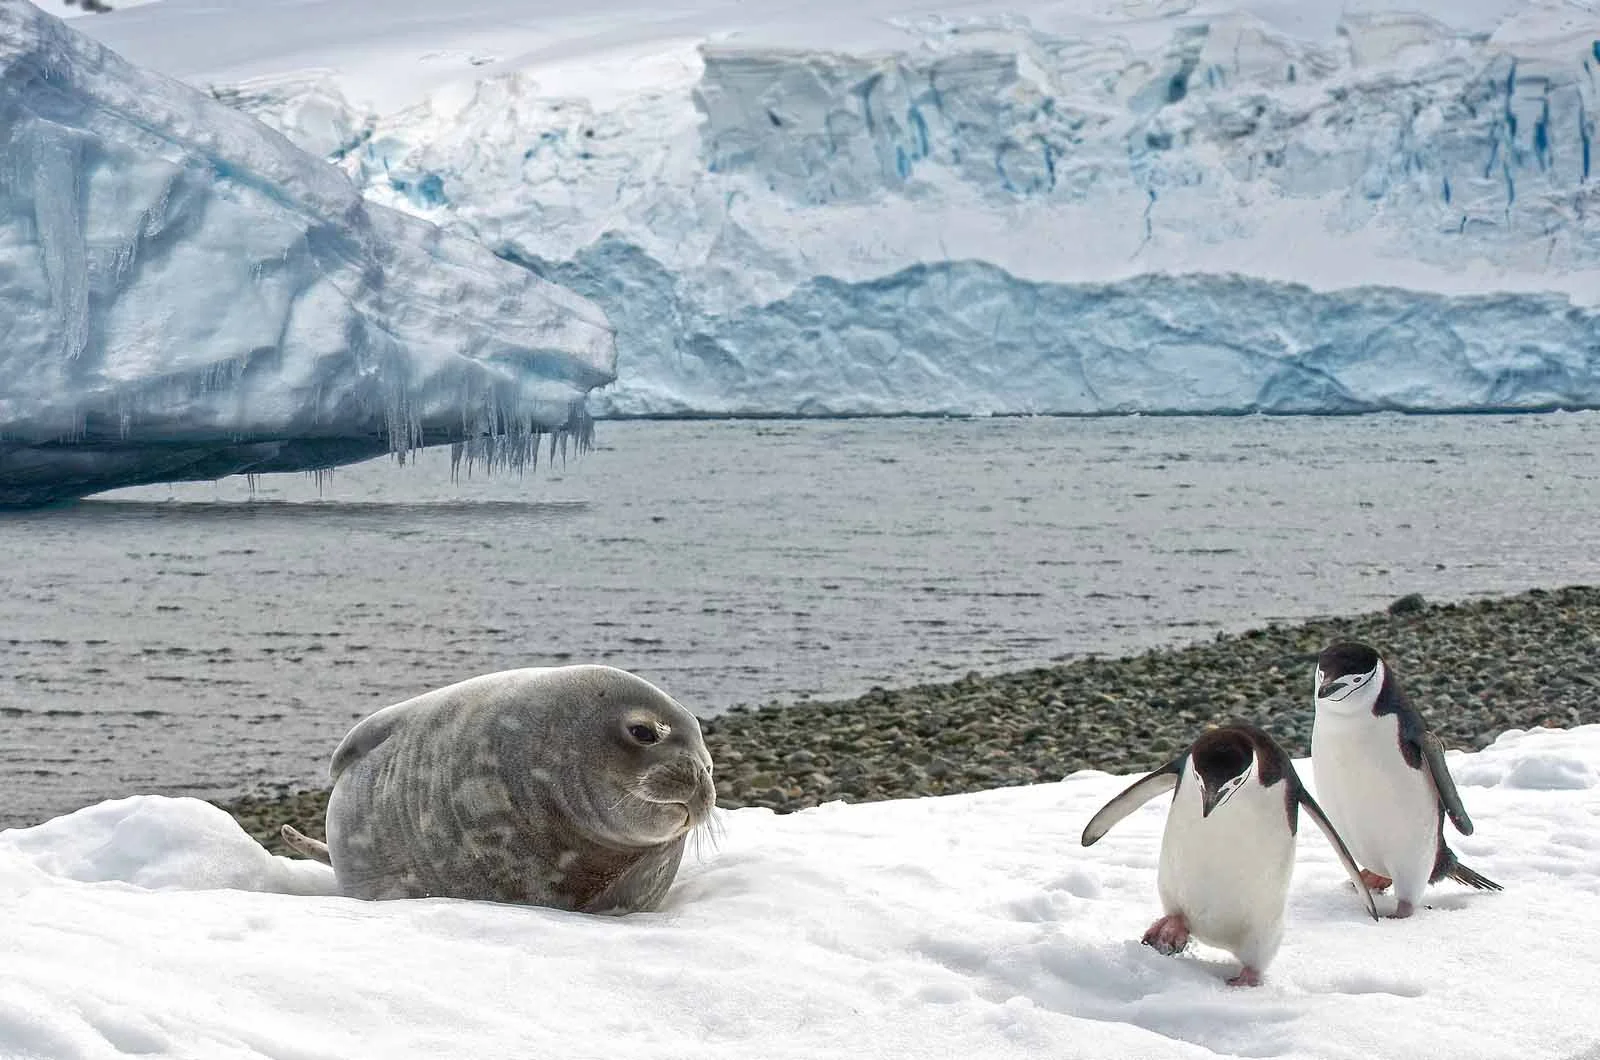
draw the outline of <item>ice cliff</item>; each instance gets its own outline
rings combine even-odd
[[[490,463],[525,461],[543,435],[558,443],[586,429],[585,394],[614,377],[614,342],[602,312],[581,298],[424,221],[364,200],[345,175],[263,125],[199,91],[137,68],[21,0],[0,0],[0,402],[0,506],[38,504],[134,483],[217,477],[230,473],[315,469],[439,442],[455,442]]]
[[[591,44],[564,57],[558,40],[533,58],[484,54],[482,66],[405,107],[365,107],[340,74],[279,69],[273,79],[229,85],[228,98],[338,161],[374,199],[435,220],[600,303],[618,330],[620,380],[590,403],[600,414],[770,414],[1202,412],[1510,409],[1600,405],[1600,9],[1588,1],[1439,5],[1437,13],[1330,14],[1315,32],[1299,14],[1327,5],[1259,2],[1231,11],[1186,1],[1026,4],[961,17],[882,15],[869,0],[812,16],[835,50],[775,45],[782,31],[719,32],[714,16],[613,53]],[[857,5],[885,31],[860,48],[841,27]],[[1478,25],[1452,25],[1453,14],[1491,8]]]

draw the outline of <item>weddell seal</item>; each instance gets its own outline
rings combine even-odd
[[[285,841],[307,855],[332,865],[342,894],[363,899],[450,897],[536,905],[598,914],[657,909],[676,875],[688,834],[708,818],[715,801],[711,760],[695,716],[648,681],[622,670],[596,664],[510,670],[475,677],[381,709],[358,723],[343,739],[332,757],[326,845],[284,826]]]

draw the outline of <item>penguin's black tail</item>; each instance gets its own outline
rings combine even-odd
[[[1502,891],[1503,887],[1499,884],[1468,867],[1456,861],[1446,874],[1450,879],[1462,884],[1479,890]]]
[[[1442,879],[1447,878],[1478,890],[1503,891],[1502,886],[1461,863],[1450,848],[1443,842],[1442,822],[1440,840],[1437,848],[1434,869],[1429,878],[1429,883],[1436,883]]]

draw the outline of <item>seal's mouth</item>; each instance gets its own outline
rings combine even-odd
[[[688,799],[681,803],[685,814],[685,828],[696,827],[705,821],[710,815],[715,806],[715,788],[710,774],[701,770],[696,779],[695,786]]]
[[[711,774],[701,771],[693,796],[685,805],[688,827],[695,827],[704,822],[711,814],[715,807],[715,789]]]
[[[697,765],[686,768],[663,767],[652,771],[644,777],[637,794],[642,800],[665,808],[669,806],[682,812],[683,818],[681,827],[686,830],[696,827],[708,819],[715,806],[715,786],[709,771]]]

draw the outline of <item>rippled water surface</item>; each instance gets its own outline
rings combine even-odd
[[[447,453],[429,452],[412,467],[380,461],[340,471],[322,487],[306,476],[129,490],[56,510],[0,516],[0,824],[27,822],[98,799],[147,791],[223,795],[278,781],[320,781],[331,749],[354,720],[380,706],[464,677],[504,667],[594,660],[637,670],[704,715],[735,703],[824,696],[1179,641],[1281,619],[1373,609],[1408,591],[1448,599],[1600,579],[1600,414],[1546,416],[928,421],[601,423],[598,450],[552,472],[452,481]]]

